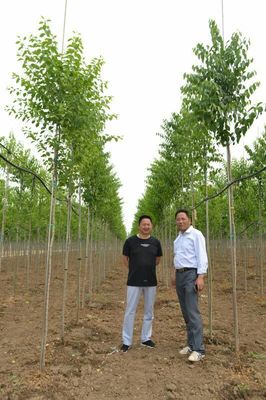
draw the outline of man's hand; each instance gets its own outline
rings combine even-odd
[[[198,275],[197,280],[196,278],[195,284],[197,288],[197,289],[199,292],[203,290],[204,286],[204,275],[202,274],[200,275]]]

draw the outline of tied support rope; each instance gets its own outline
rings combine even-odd
[[[230,182],[222,189],[218,192],[212,195],[207,197],[202,200],[191,209],[194,210],[198,208],[201,204],[207,201],[215,198],[222,194],[225,191],[231,186],[236,183],[252,178],[260,174],[266,170],[266,166],[265,166],[259,170],[252,173],[248,175],[238,178],[237,178]]]
[[[232,185],[240,182],[254,177],[260,174],[266,170],[266,166],[263,167],[263,168],[248,175],[238,178],[237,178],[230,182],[222,189],[216,193],[203,199],[191,209],[194,210],[198,208],[201,204],[207,201],[215,198],[222,194],[225,191]],[[0,153],[0,158],[1,158],[7,163],[15,168],[32,175],[41,183],[51,196],[51,191],[41,177],[40,177],[34,172],[27,169],[23,167],[21,167],[15,164],[9,160],[4,156]],[[7,150],[10,155],[11,153],[6,147],[1,144],[0,145]],[[66,200],[56,199],[60,201],[64,201],[68,202]],[[77,215],[76,211],[74,209],[73,212]]]
[[[51,191],[47,185],[44,181],[39,175],[32,171],[26,168],[19,166],[15,164],[11,161],[6,158],[5,156],[0,153],[0,158],[13,167],[23,172],[30,174],[36,178],[42,185],[50,195],[52,194]],[[65,199],[58,199],[58,198],[55,200],[67,202],[67,200]],[[12,153],[1,144],[0,145],[3,147],[7,150],[10,155]],[[78,214],[74,209],[72,206],[72,210],[77,216]]]

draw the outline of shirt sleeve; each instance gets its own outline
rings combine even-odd
[[[129,257],[130,255],[130,249],[129,240],[127,239],[124,244],[123,246],[123,250],[122,254]]]
[[[208,260],[206,248],[205,239],[201,232],[198,232],[198,233],[195,238],[195,250],[197,261],[197,273],[199,274],[203,274],[207,272],[208,264]]]

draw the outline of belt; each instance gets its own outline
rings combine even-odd
[[[196,268],[177,268],[176,271],[177,272],[179,273],[184,272],[190,270],[196,270]]]

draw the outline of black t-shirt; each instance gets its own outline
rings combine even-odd
[[[161,245],[159,240],[151,236],[150,238],[146,239],[142,239],[135,235],[128,238],[125,242],[123,248],[123,255],[128,256],[129,258],[129,270],[127,284],[129,286],[136,286],[140,287],[145,286],[157,286],[156,269],[156,257],[162,256],[162,250]]]

